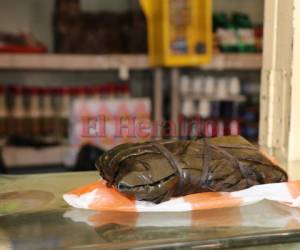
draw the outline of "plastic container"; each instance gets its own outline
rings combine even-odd
[[[143,9],[147,18],[148,34],[149,58],[151,66],[192,66],[209,63],[212,56],[212,5],[211,0],[140,0]]]

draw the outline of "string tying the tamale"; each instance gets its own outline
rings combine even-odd
[[[140,200],[151,201],[157,203],[168,200],[172,197],[182,196],[193,193],[212,191],[226,191],[230,192],[247,188],[254,185],[287,181],[287,174],[281,169],[260,153],[258,149],[241,137],[234,136],[209,139],[202,139],[194,141],[186,141],[166,140],[151,142],[119,145],[101,156],[96,165],[100,171],[100,175],[106,180],[109,186],[113,186],[119,191],[125,195]]]

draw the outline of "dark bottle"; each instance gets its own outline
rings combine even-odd
[[[5,137],[7,134],[7,109],[5,99],[5,90],[4,88],[0,86],[0,137]]]

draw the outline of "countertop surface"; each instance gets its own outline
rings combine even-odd
[[[260,245],[260,249],[300,249],[300,222],[300,209],[288,207],[284,205],[268,201],[264,201],[256,204],[238,208],[228,208],[194,212],[166,213],[132,213],[100,212],[76,209],[68,206],[62,199],[62,194],[73,189],[98,179],[98,174],[94,172],[79,172],[73,173],[22,175],[15,176],[9,175],[0,175],[0,249],[134,249],[172,249],[177,248],[192,249],[217,249],[248,246],[242,249],[255,249],[255,246]]]

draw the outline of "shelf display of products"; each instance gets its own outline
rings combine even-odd
[[[244,84],[243,85],[243,92],[247,94],[247,102],[244,103],[241,107],[241,115],[243,122],[242,130],[241,133],[246,137],[253,141],[257,141],[259,129],[258,122],[259,124],[259,113],[260,87],[260,83],[258,82],[248,82]]]
[[[108,98],[99,98],[94,92],[91,98],[87,99],[82,96],[73,101],[70,108],[69,121],[69,148],[64,161],[65,166],[71,166],[75,164],[79,151],[83,145],[92,145],[103,150],[107,150],[119,144],[133,142],[140,142],[150,140],[152,135],[151,126],[152,122],[151,117],[151,102],[150,98],[129,98],[129,92],[123,90],[115,96],[113,92],[109,92]]]
[[[128,84],[123,83],[119,84],[103,84],[95,86],[74,87],[47,87],[25,86],[0,86],[0,137],[15,136],[36,136],[51,137],[59,139],[65,139],[68,137],[69,125],[69,120],[71,105],[76,99],[86,100],[98,98],[99,99],[104,99],[112,97],[129,97],[129,89]]]
[[[142,12],[137,10],[133,11],[117,12],[108,11],[96,12],[83,12],[81,9],[79,0],[56,0],[53,18],[53,28],[55,41],[54,42],[55,52],[62,53],[91,54],[106,54],[113,53],[117,54],[124,53],[146,53],[147,49],[147,36],[146,21]]]
[[[147,53],[147,46],[157,54],[169,53],[175,55],[166,63],[170,66],[175,65],[193,65],[210,61],[212,44],[212,22],[215,35],[215,46],[218,51],[226,53],[238,52],[243,53],[262,51],[262,25],[256,25],[251,19],[249,15],[241,12],[234,12],[230,15],[217,11],[212,18],[211,0],[199,1],[167,0],[164,4],[160,1],[150,1],[146,0],[141,2],[145,10],[145,15],[140,7],[122,11],[96,11],[90,12],[81,10],[81,0],[56,0],[52,17],[53,46],[51,41],[42,40],[48,45],[49,49],[53,47],[55,53],[94,54],[134,54]],[[33,28],[26,33],[15,33],[0,32],[0,52],[13,53],[43,53],[47,52],[46,46],[34,37],[41,37]],[[180,61],[181,56],[188,54],[198,56],[208,54],[205,60],[200,60],[195,57],[191,59]],[[161,45],[165,43],[161,39],[168,33],[168,53],[163,50]],[[160,23],[162,20],[169,26],[165,31]],[[160,22],[153,21],[154,17]],[[191,11],[198,8],[198,11]],[[157,12],[152,12],[155,8]],[[29,33],[34,31],[34,35]]]
[[[70,116],[70,131],[69,144],[74,148],[78,148],[87,143],[99,146],[103,149],[109,149],[119,144],[130,142],[138,142],[148,140],[150,139],[151,111],[151,102],[149,98],[120,98],[94,99],[92,98],[88,100],[80,99],[75,100],[72,104]],[[146,126],[142,127],[142,122]]]
[[[212,137],[226,135],[241,135],[253,141],[257,140],[258,132],[258,111],[259,107],[258,103],[253,103],[253,99],[257,98],[259,95],[251,86],[253,85],[259,88],[259,83],[250,83],[245,87],[238,77],[223,77],[205,76],[207,77],[197,76],[191,77],[188,75],[182,75],[180,81],[181,114],[179,120],[179,124],[181,128],[180,133],[180,138],[203,137]]]
[[[150,137],[136,138],[127,135],[117,138],[113,136],[116,125],[115,120],[123,120],[125,124],[124,132],[130,117],[136,117],[136,124],[141,121],[162,123],[173,122],[179,115],[180,127],[183,132],[180,138],[231,135],[241,134],[252,141],[256,141],[258,136],[258,94],[242,80],[233,74],[229,76],[225,71],[254,71],[258,73],[262,64],[261,46],[262,34],[262,27],[253,23],[249,16],[242,13],[234,13],[230,16],[219,12],[213,16],[212,0],[197,1],[173,0],[164,1],[156,0],[136,1],[134,8],[129,1],[126,8],[106,8],[102,3],[87,11],[81,5],[84,0],[55,0],[50,8],[54,11],[45,16],[48,25],[42,33],[44,21],[26,28],[27,33],[11,34],[0,32],[0,66],[5,84],[0,85],[0,141],[6,143],[3,149],[9,146],[22,145],[26,150],[32,146],[56,144],[67,149],[55,149],[57,154],[48,158],[58,159],[68,165],[74,164],[81,146],[87,143],[105,150],[121,143],[145,140]],[[206,75],[183,75],[180,80],[180,93],[176,96],[168,90],[168,101],[163,92],[169,77],[160,78],[160,70],[167,76],[172,70],[185,71],[199,70]],[[78,86],[83,82],[89,82],[95,84],[98,79],[115,79],[127,80],[130,76],[140,85],[132,93],[136,96],[153,96],[153,107],[150,98],[133,98],[130,93],[128,84],[120,83]],[[81,118],[90,117],[88,132],[93,134],[95,121],[99,123],[99,113],[105,120],[106,136],[90,136],[85,133],[86,120]],[[24,163],[23,151],[18,158],[14,151],[10,158],[11,165],[19,164],[19,158]],[[44,164],[44,156],[34,157],[37,151],[33,150],[29,158],[35,159],[35,165]],[[52,87],[52,74],[60,78],[54,84],[62,84],[58,87]],[[21,55],[21,53],[44,53],[48,51],[53,53],[38,55]],[[171,75],[171,86],[179,80]],[[83,72],[95,74],[84,79]],[[138,88],[143,89],[143,94],[135,94]],[[143,74],[147,80],[136,80]],[[29,11],[34,12],[41,7],[36,6]],[[168,133],[161,133],[160,137],[168,137]],[[215,36],[215,51],[212,50]],[[143,14],[142,7],[148,6]],[[162,58],[152,60],[157,55]],[[173,99],[177,98],[173,109]],[[147,83],[153,80],[153,86]],[[224,70],[224,77],[219,73]],[[101,10],[95,10],[102,5]],[[14,27],[8,27],[12,32]],[[181,106],[178,110],[178,100]],[[11,85],[7,82],[18,83]]]
[[[213,19],[214,24],[215,40],[215,45],[217,50],[224,53],[258,53],[262,51],[262,26],[260,25],[255,26],[248,15],[243,13],[233,13],[231,17],[230,17],[224,13],[215,13]]]
[[[0,87],[0,137],[3,142],[2,154],[5,165],[8,169],[17,169],[30,167],[53,165],[62,165],[68,168],[73,169],[77,162],[81,149],[88,146],[99,151],[109,149],[119,143],[143,141],[149,139],[151,134],[145,130],[142,124],[146,124],[147,127],[151,126],[151,100],[147,98],[133,98],[130,94],[129,83],[110,83],[97,85],[85,86],[44,87],[17,85],[7,85]],[[92,134],[95,130],[101,134]],[[96,129],[102,127],[100,132]],[[34,154],[40,154],[36,158]]]

